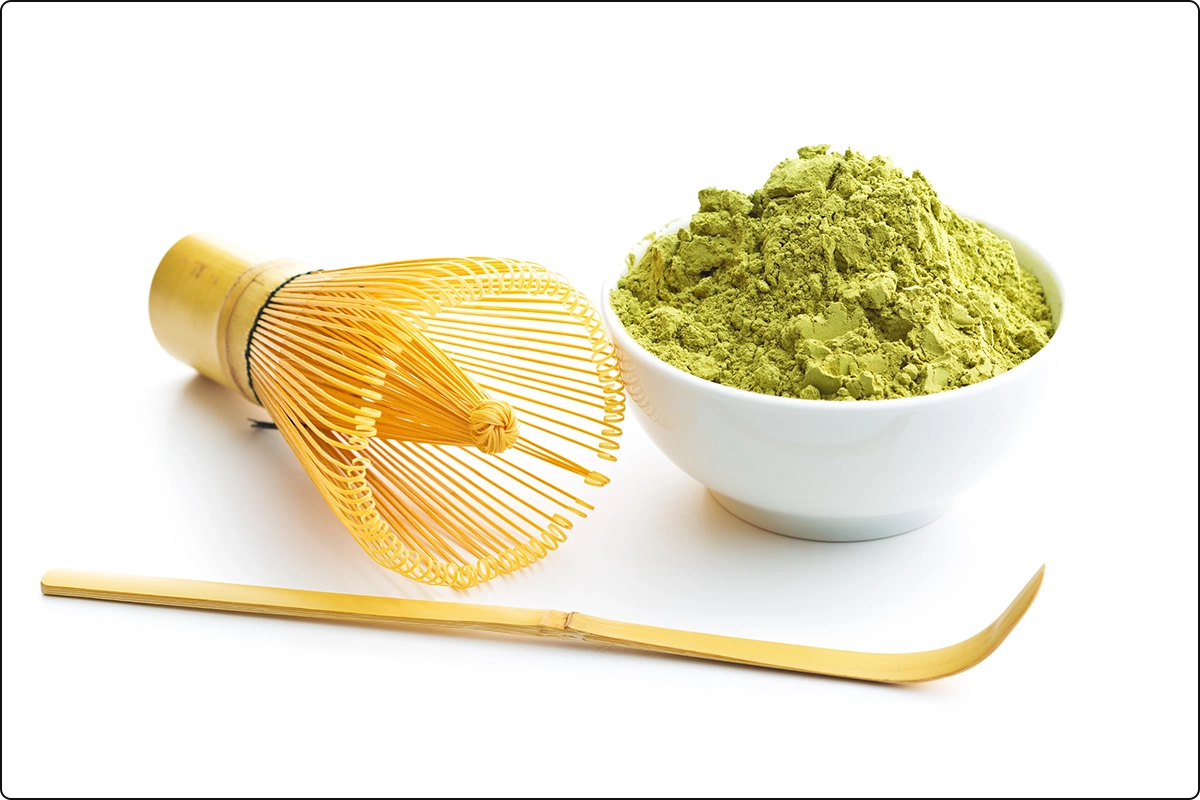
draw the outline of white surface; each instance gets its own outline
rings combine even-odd
[[[1046,384],[1061,368],[1058,355],[1071,335],[1070,313],[1064,318],[1063,286],[1045,260],[1016,237],[1007,235],[1021,264],[1042,283],[1057,329],[1050,342],[1028,361],[995,378],[952,392],[880,402],[833,403],[767,396],[709,382],[666,364],[640,345],[625,329],[612,307],[610,294],[625,266],[611,270],[601,290],[600,304],[605,324],[613,337],[633,416],[649,438],[676,465],[713,492],[715,501],[739,518],[766,530],[806,539],[834,542],[866,541],[905,533],[940,517],[962,492],[974,485],[1020,442],[1045,400]],[[631,254],[639,260],[649,243],[645,239]],[[672,223],[661,230],[664,235],[682,226]]]
[[[1193,5],[1061,7],[472,7],[440,8],[43,6],[6,4],[3,9],[3,788],[5,795],[482,794],[1193,795],[1197,790],[1196,342],[1197,10]],[[373,565],[335,521],[280,440],[246,425],[254,409],[165,356],[152,338],[144,304],[159,257],[183,233],[207,229],[257,252],[335,265],[385,258],[484,253],[541,260],[592,292],[628,243],[711,185],[751,189],[798,146],[824,141],[884,155],[926,174],[945,201],[1019,233],[1063,274],[1075,330],[1054,391],[1019,450],[935,524],[898,538],[849,545],[802,542],[759,531],[727,514],[630,424],[605,502],[562,550],[533,568],[465,594],[426,589]],[[1049,564],[1042,594],[1009,640],[977,669],[937,683],[900,688],[521,640],[255,618],[41,597],[37,579],[52,566],[572,610],[629,620],[834,647],[903,651],[954,643],[991,621],[1042,562]]]

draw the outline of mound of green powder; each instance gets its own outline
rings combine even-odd
[[[828,153],[828,146],[802,147],[797,156],[776,166],[763,187],[749,195],[731,190],[706,189],[699,192],[700,208],[685,229],[656,239],[612,291],[612,306],[631,336],[659,358],[704,379],[765,394],[814,399],[843,400],[896,398],[934,393],[975,383],[1006,371],[1035,354],[1054,332],[1051,313],[1038,280],[1018,265],[1011,246],[979,224],[963,218],[943,204],[920,171],[907,176],[884,157],[865,158],[857,152]]]

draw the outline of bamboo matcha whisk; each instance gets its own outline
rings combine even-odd
[[[536,562],[564,541],[573,516],[583,517],[593,506],[570,490],[574,485],[603,486],[609,479],[584,463],[614,459],[625,404],[613,350],[591,303],[562,278],[532,263],[492,258],[428,259],[322,271],[293,260],[258,261],[206,235],[181,239],[160,262],[150,290],[150,317],[158,341],[173,355],[264,408],[332,509],[371,557],[384,566],[424,583],[465,588]]]

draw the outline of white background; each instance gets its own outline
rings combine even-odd
[[[6,795],[357,794],[1193,795],[1197,789],[1197,7],[1184,3],[1157,6],[249,7],[3,6],[3,790]],[[699,187],[754,188],[799,146],[820,142],[891,156],[905,169],[921,168],[949,205],[1005,227],[1038,248],[1063,275],[1070,308],[1060,375],[1036,425],[1008,460],[937,523],[893,540],[845,545],[794,542],[735,520],[655,450],[631,420],[603,502],[560,551],[535,567],[464,594],[422,587],[374,565],[342,529],[278,437],[247,428],[250,406],[166,356],[152,336],[145,311],[150,278],[160,257],[180,235],[206,229],[268,257],[295,255],[325,266],[422,256],[488,254],[542,261],[593,295],[633,240],[692,205]],[[832,647],[902,652],[958,642],[992,620],[1043,561],[1049,566],[1041,595],[1009,640],[977,669],[940,682],[898,688],[571,645],[138,607],[40,596],[37,581],[48,567],[66,567],[409,597],[554,608],[634,621]]]

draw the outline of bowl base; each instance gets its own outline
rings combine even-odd
[[[860,518],[813,517],[783,513],[750,506],[709,489],[710,493],[719,504],[731,513],[750,524],[774,533],[807,540],[838,542],[864,541],[891,537],[919,528],[941,516],[950,506],[944,505],[897,514]]]

